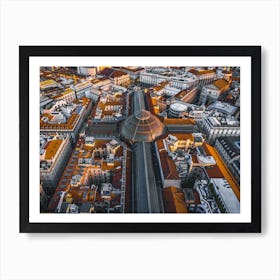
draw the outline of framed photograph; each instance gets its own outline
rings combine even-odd
[[[261,46],[19,46],[20,102],[20,232],[229,232],[261,232]]]

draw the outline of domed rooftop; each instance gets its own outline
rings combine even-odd
[[[148,111],[142,109],[142,110],[136,112],[130,116],[121,124],[120,131],[121,135],[126,139],[132,142],[150,142],[154,141],[157,137],[161,136],[165,131],[165,127],[163,123],[155,116]]]

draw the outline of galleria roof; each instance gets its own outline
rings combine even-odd
[[[127,118],[121,126],[121,135],[126,139],[133,142],[151,142],[155,140],[155,139],[163,134],[165,130],[164,124],[155,116],[148,111],[141,109],[143,110],[136,111],[134,114]]]

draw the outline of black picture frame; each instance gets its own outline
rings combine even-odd
[[[19,110],[20,122],[20,225],[19,229],[21,233],[52,233],[56,232],[61,233],[83,233],[87,232],[126,233],[164,233],[193,232],[210,233],[214,232],[229,233],[253,232],[257,233],[261,232],[261,46],[19,46],[19,94],[20,106]],[[246,56],[251,57],[251,150],[251,223],[33,223],[29,222],[29,109],[29,67],[29,58],[33,56],[152,56]]]

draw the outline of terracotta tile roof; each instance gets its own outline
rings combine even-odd
[[[66,95],[70,93],[74,93],[75,91],[73,89],[69,88],[67,89],[63,92],[62,91],[62,95]]]
[[[216,71],[214,70],[200,70],[192,69],[188,71],[196,75],[202,75],[206,74],[213,73]]]
[[[101,74],[107,76],[107,77],[111,75],[115,70],[111,68],[105,68],[98,74]]]
[[[103,78],[99,78],[99,81],[106,81],[104,80],[110,81],[110,79],[106,77],[101,77]]]
[[[79,154],[79,158],[91,158],[92,154],[90,151],[82,152],[80,150]]]
[[[122,169],[118,169],[113,171],[112,181],[112,185],[116,188],[121,188],[121,183],[122,173]]]
[[[117,70],[113,72],[110,76],[110,77],[115,78],[122,77],[120,76],[128,75],[128,74],[119,70]]]
[[[125,101],[123,99],[119,99],[119,100],[110,101],[106,102],[106,106],[110,106],[123,105],[125,104]]]
[[[101,169],[104,170],[112,170],[119,166],[121,166],[121,162],[119,162],[115,161],[113,166],[110,166],[106,163],[108,162],[102,162],[102,164]]]
[[[188,93],[191,91],[186,89],[184,90],[182,90],[176,94],[175,95],[174,97],[177,98],[181,99],[183,97]]]
[[[152,99],[150,95],[151,94],[146,94],[146,98],[148,105],[149,108],[151,113],[154,115],[155,115],[154,105],[152,101]]]
[[[81,148],[82,146],[83,150],[87,151],[91,151],[91,153],[94,149],[94,147],[90,145],[84,144],[83,147],[81,143],[79,146]]]
[[[106,147],[106,143],[108,143],[108,140],[96,139],[95,140],[95,147],[97,148],[101,148]]]
[[[83,106],[87,106],[91,101],[91,99],[89,98],[84,97],[81,99],[82,103]]]
[[[217,165],[212,165],[214,166],[206,166],[205,169],[206,173],[208,174],[209,178],[224,178],[224,176],[220,169]]]
[[[44,113],[41,118],[45,117],[48,118],[49,122],[53,117],[51,114],[45,113]]]
[[[50,80],[47,80],[40,82],[40,86],[43,86],[55,84],[57,83],[53,80],[49,79]]]
[[[193,154],[192,157],[192,161],[194,164],[198,164],[197,156]]]
[[[145,69],[143,68],[134,68],[122,67],[123,69],[133,72],[137,72]]]
[[[48,123],[44,123],[41,117],[40,124],[40,128],[43,129],[47,129],[54,128],[58,127],[62,129],[73,129],[74,125],[76,121],[79,116],[78,114],[74,113],[68,118],[67,123],[62,124],[56,123],[52,124]]]
[[[58,95],[52,97],[52,99],[58,99],[64,96],[62,94],[58,94]]]
[[[215,80],[213,83],[217,88],[222,89],[225,87],[229,86],[229,83],[224,79],[217,79],[219,80]]]
[[[168,153],[164,150],[163,150],[159,153],[164,179],[174,180],[178,180],[180,179],[175,163],[171,160],[173,159],[169,158]]]
[[[194,119],[192,118],[179,119],[175,118],[165,118],[164,120],[164,124],[168,125],[169,124],[176,124],[181,125],[179,124],[191,125],[195,125],[196,123]]]
[[[190,133],[169,133],[174,136],[179,140],[185,140],[190,139],[192,141],[194,140],[193,135]]]
[[[167,85],[170,83],[168,81],[164,81],[160,83],[159,84],[152,87],[151,89],[155,92],[156,92],[162,89]]]
[[[162,139],[158,140],[156,142],[159,152],[161,151],[159,150],[165,149],[164,144]]]
[[[194,196],[195,200],[194,203],[196,204],[200,204],[201,202],[199,194],[195,189],[194,192]]]
[[[240,81],[240,77],[232,77],[232,80],[240,82],[238,81]]]
[[[163,192],[164,204],[165,212],[168,213],[188,213],[187,207],[185,199],[185,196],[182,190],[172,186],[166,188],[164,188]]]
[[[117,157],[121,157],[123,154],[123,148],[121,145],[116,151],[115,156]]]
[[[55,139],[57,140],[53,140],[49,142],[48,143],[48,144],[46,148],[46,152],[45,157],[46,160],[50,160],[54,157],[63,141],[64,140]]]

